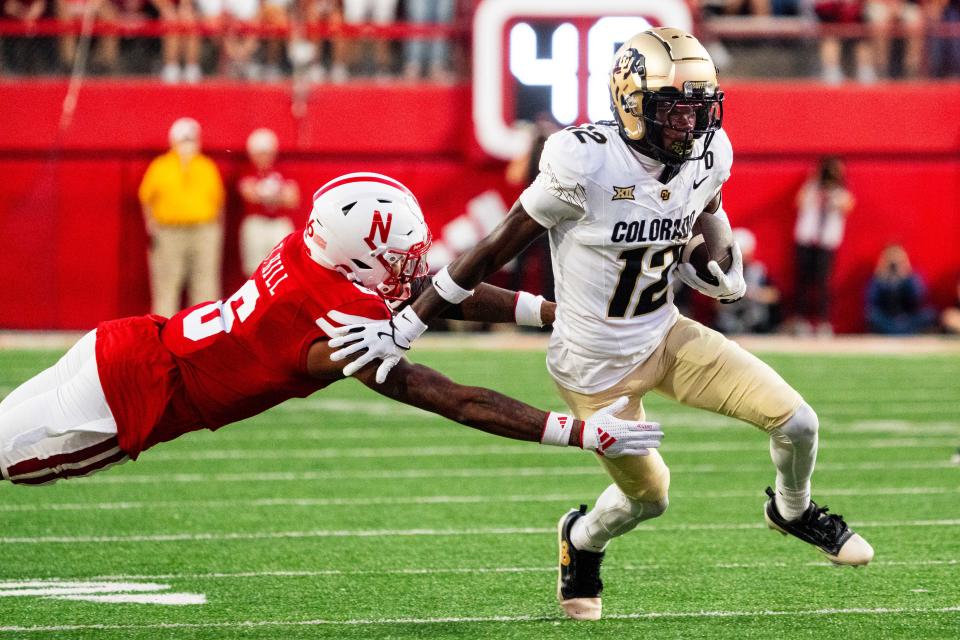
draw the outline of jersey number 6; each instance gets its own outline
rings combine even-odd
[[[218,301],[210,303],[196,309],[183,318],[183,328],[184,336],[193,341],[199,341],[222,332],[229,333],[232,329],[235,321],[243,322],[251,315],[259,298],[259,292],[255,280],[249,280],[235,293],[224,301]]]

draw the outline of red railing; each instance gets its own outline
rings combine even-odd
[[[257,34],[267,38],[287,38],[295,29],[291,26],[267,25],[234,21],[228,23],[214,24],[202,21],[185,22],[181,21],[147,20],[112,22],[97,19],[93,24],[91,34],[97,36],[111,35],[125,38],[142,37],[156,38],[172,33],[214,36],[230,33]],[[317,23],[296,28],[299,33],[312,38],[342,37],[347,38],[406,39],[462,38],[468,34],[468,29],[460,24],[439,25],[398,22],[388,25],[352,25],[340,23]],[[0,36],[19,36],[23,37],[73,35],[82,33],[82,20],[43,19],[31,23],[20,21],[0,21]]]

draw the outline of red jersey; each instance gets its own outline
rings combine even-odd
[[[133,458],[152,445],[201,428],[215,429],[260,413],[292,397],[305,397],[330,384],[308,376],[306,366],[308,348],[325,335],[316,322],[333,310],[361,318],[388,319],[391,311],[377,294],[312,261],[304,248],[301,230],[290,235],[263,261],[251,279],[226,300],[200,304],[177,313],[168,320],[158,316],[144,316],[105,322],[98,327],[96,348],[98,369],[105,396],[117,423],[119,447]]]
[[[282,189],[287,185],[288,181],[275,169],[263,171],[251,166],[239,180],[238,185],[246,185],[254,190],[260,199],[260,203],[252,203],[241,197],[244,209],[243,213],[245,217],[249,215],[259,215],[273,218],[284,217],[290,217],[296,212],[284,206],[279,202]]]

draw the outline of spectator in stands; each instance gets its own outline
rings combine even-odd
[[[337,34],[343,23],[343,16],[339,1],[334,0],[295,0],[292,23],[291,38],[288,48],[288,54],[294,73],[295,80],[305,80],[312,83],[319,83],[328,79],[337,85],[349,79],[347,64],[347,41],[341,36]],[[308,33],[309,29],[316,28],[326,24],[333,33],[330,39],[331,49],[329,74],[323,63],[324,38],[312,36]]]
[[[221,64],[226,76],[235,79],[258,80],[262,79],[262,67],[255,58],[260,45],[259,35],[245,29],[259,27],[261,22],[261,0],[223,0],[223,9],[220,20],[223,30],[222,49],[225,59]]]
[[[240,229],[240,248],[242,268],[247,275],[252,275],[259,264],[281,240],[294,231],[295,226],[291,216],[297,215],[300,198],[299,189],[296,182],[285,178],[276,168],[278,142],[276,134],[268,128],[260,128],[253,131],[247,139],[247,151],[251,166],[239,181],[238,190],[243,204],[244,214]]]
[[[430,40],[412,38],[406,44],[406,59],[404,71],[405,79],[416,80],[421,77],[425,63],[431,80],[439,82],[448,82],[452,79],[449,67],[450,53],[449,38],[437,38]],[[406,0],[407,22],[418,24],[449,25],[453,23],[456,4],[455,0]]]
[[[29,27],[33,27],[46,10],[47,6],[46,0],[6,0],[3,3],[3,14],[18,20],[22,21]]]
[[[234,79],[258,80],[260,76],[260,67],[254,59],[259,43],[257,35],[244,30],[244,26],[256,26],[259,20],[260,10],[260,0],[196,0],[200,14],[205,24],[223,35],[215,39],[220,41],[223,57],[220,66],[227,77]]]
[[[692,0],[691,4],[699,8],[708,16],[734,15],[773,16],[795,16],[800,14],[803,4],[806,4],[807,0]]]
[[[866,0],[865,15],[872,34],[876,63],[881,74],[891,76],[890,63],[890,56],[893,28],[899,25],[905,30],[905,52],[903,68],[904,75],[909,78],[914,78],[919,75],[922,59],[925,19],[919,0]]]
[[[767,274],[766,265],[755,259],[756,239],[752,232],[744,228],[735,228],[732,235],[741,248],[743,260],[743,273],[747,286],[747,294],[735,303],[716,305],[715,325],[718,330],[726,334],[771,333],[776,328],[780,293],[778,288],[772,284]]]
[[[47,0],[0,0],[0,20],[7,17],[23,22],[25,34],[29,37],[24,39],[14,39],[5,43],[0,40],[0,74],[10,70],[22,71],[28,73],[38,73],[42,68],[40,50],[41,45],[32,37],[38,20],[43,16],[47,9]]]
[[[169,138],[171,149],[151,162],[139,188],[139,196],[151,245],[149,259],[154,312],[168,317],[180,309],[184,285],[188,283],[189,305],[221,298],[221,262],[223,239],[222,213],[224,204],[224,189],[219,171],[213,161],[200,153],[200,125],[191,118],[180,118],[170,127]]]
[[[261,8],[260,21],[263,26],[281,31],[291,27],[291,15],[293,11],[293,0],[263,0]],[[263,79],[270,82],[275,82],[282,77],[281,63],[284,46],[283,40],[279,37],[271,35],[264,40],[264,60]]]
[[[955,76],[960,74],[960,36],[938,36],[931,39],[930,44],[929,64],[931,74],[937,77]],[[956,27],[960,21],[960,0],[927,0],[925,7],[931,24],[944,24]]]
[[[821,159],[815,174],[801,187],[796,200],[798,214],[794,230],[795,248],[795,282],[796,316],[793,329],[799,334],[810,333],[814,326],[818,334],[832,335],[832,327],[829,321],[829,286],[835,253],[843,238],[846,218],[856,201],[846,186],[844,165],[838,157],[828,156]]]
[[[386,26],[396,22],[398,0],[343,0],[343,15],[344,23],[348,25],[361,25],[369,23],[379,26]],[[374,56],[374,76],[383,80],[393,74],[390,53],[390,43],[386,38],[374,38],[373,46]],[[367,43],[352,39],[348,45],[349,52],[348,57],[350,63],[356,64],[360,49],[365,49]]]
[[[958,280],[956,288],[956,296],[952,305],[944,309],[940,317],[941,326],[946,333],[960,335],[960,280]]]
[[[514,187],[525,188],[533,182],[539,173],[540,158],[547,138],[561,128],[548,111],[538,114],[533,124],[529,126],[530,138],[530,145],[526,151],[513,159],[507,166],[505,176],[507,183]],[[549,300],[554,301],[554,284],[549,241],[544,233],[516,258],[509,286],[519,286],[521,291],[530,285],[524,281],[530,265],[536,261],[541,280],[540,294]]]
[[[109,0],[54,0],[55,17],[61,20],[80,23],[86,13],[91,13],[93,18],[113,22],[117,20],[117,9]],[[119,39],[115,36],[105,36],[99,36],[99,42],[92,61],[91,69],[96,72],[115,71],[119,60]],[[71,72],[77,52],[77,36],[71,32],[60,36],[59,47],[61,69],[65,72]]]
[[[162,47],[163,67],[160,76],[164,83],[174,84],[182,81],[192,85],[201,81],[200,52],[201,41],[198,33],[178,33],[177,28],[189,28],[195,25],[198,17],[191,0],[152,0],[165,27],[169,30],[162,38]],[[181,58],[184,64],[181,68]]]
[[[814,0],[814,9],[819,21],[826,25],[844,25],[859,24],[864,21],[864,0]],[[832,34],[824,34],[821,39],[820,47],[821,63],[821,76],[824,82],[834,85],[842,83],[844,77],[842,66],[842,45],[839,37]],[[857,70],[857,81],[867,84],[876,82],[877,75],[872,58],[872,48],[868,39],[858,39],[854,45]]]
[[[869,330],[873,332],[888,335],[910,335],[919,333],[932,327],[936,320],[936,312],[926,304],[926,288],[920,276],[913,271],[907,253],[901,245],[890,245],[884,249],[878,261],[874,274],[869,283],[866,300],[866,317]]]

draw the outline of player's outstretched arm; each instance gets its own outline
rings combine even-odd
[[[483,280],[501,268],[508,262],[516,257],[546,230],[528,214],[518,200],[504,220],[491,233],[472,248],[459,256],[446,268],[446,272],[455,285],[463,290],[471,290],[478,286]],[[434,285],[423,292],[411,306],[418,317],[425,322],[437,317],[447,306],[451,297],[449,293],[441,294],[437,289],[438,284],[443,287],[443,281],[435,277]]]
[[[449,306],[440,314],[441,318],[491,323],[507,323],[525,326],[543,326],[552,324],[554,320],[556,304],[545,299],[541,296],[522,291],[514,291],[498,287],[482,282],[474,289],[474,294],[459,304]],[[428,275],[413,281],[411,296],[401,309],[413,303],[432,286]]]
[[[382,395],[437,414],[470,427],[504,437],[558,446],[577,446],[610,457],[629,455],[648,455],[649,449],[659,447],[663,434],[658,424],[620,419],[613,415],[625,407],[626,398],[620,400],[582,422],[569,415],[543,411],[487,388],[459,385],[433,369],[401,360],[391,371],[385,382],[376,382],[376,364],[365,365],[354,377]],[[332,350],[324,340],[312,344],[308,356],[308,370],[312,376],[327,380],[341,378],[340,364],[329,360]]]

